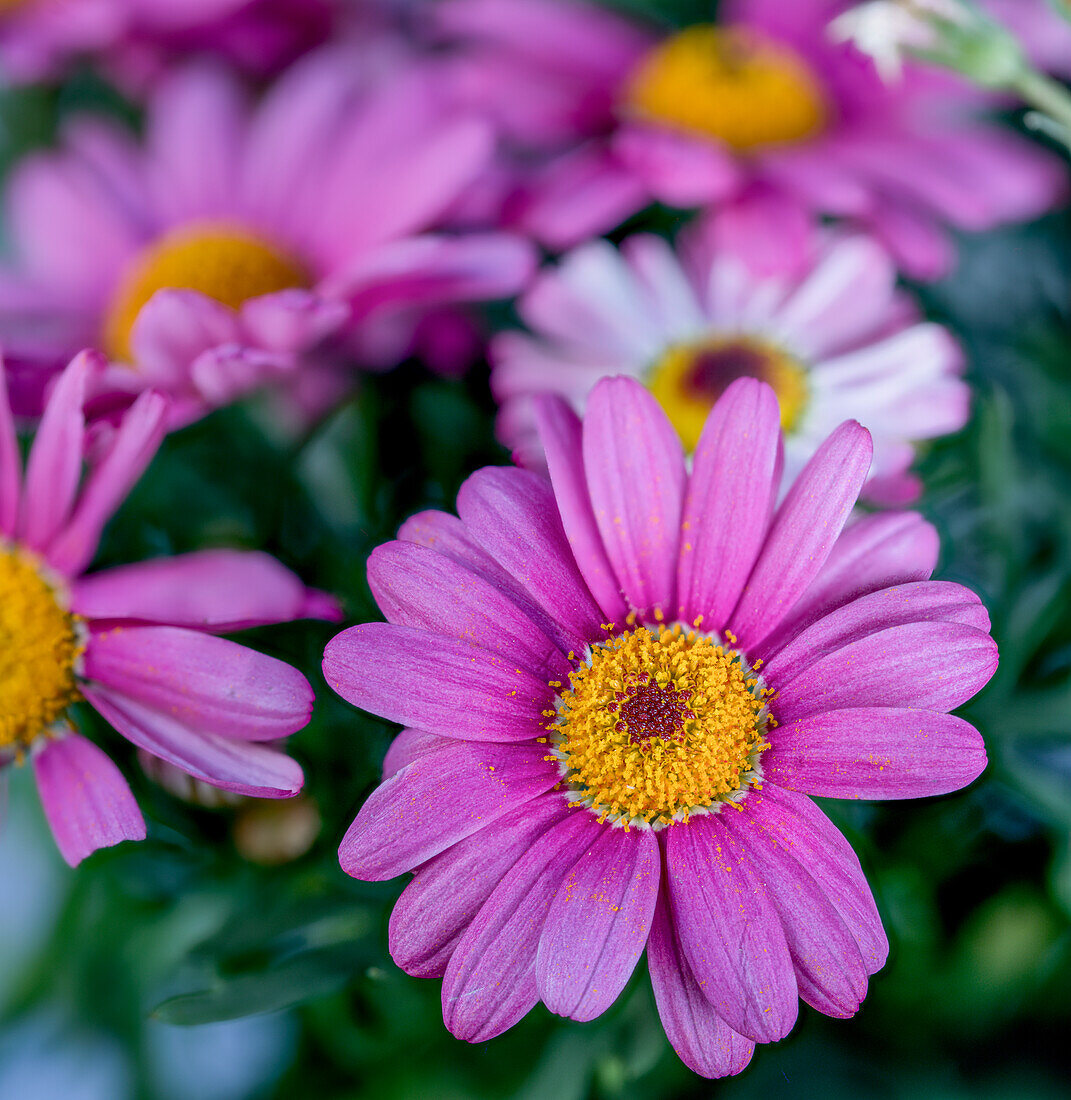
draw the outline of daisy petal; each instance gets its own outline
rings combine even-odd
[[[561,519],[578,566],[608,621],[623,624],[629,611],[602,541],[593,512],[583,465],[581,420],[560,397],[543,397],[536,400],[535,415]]]
[[[649,971],[658,1011],[668,1039],[683,1062],[697,1074],[714,1079],[739,1073],[749,1064],[755,1048],[754,1042],[739,1035],[724,1022],[704,995],[692,974],[670,919],[666,897],[662,894],[656,907],[647,950]]]
[[[823,712],[861,706],[950,711],[966,702],[988,682],[997,668],[997,646],[987,632],[958,623],[922,622],[890,627],[867,636],[830,653],[780,686],[773,708],[782,725]]]
[[[543,834],[570,813],[565,797],[553,791],[516,807],[494,823],[494,843],[478,831],[423,864],[400,897],[390,917],[389,942],[392,958],[406,973],[416,977],[442,977],[451,956],[464,931],[504,876],[528,850],[540,842]]]
[[[778,510],[761,553],[745,587],[739,604],[729,621],[741,644],[757,655],[756,647],[789,613],[823,566],[855,503],[870,467],[872,448],[869,433],[854,421],[848,421],[833,432],[803,469]]]
[[[589,637],[599,637],[602,614],[578,570],[561,523],[551,486],[546,479],[527,471],[486,467],[470,476],[462,486],[457,499],[459,517],[486,552],[518,582],[538,604],[550,611],[574,636],[570,647],[580,652]]]
[[[449,962],[442,987],[443,1018],[448,1029],[457,1037],[470,1042],[482,1042],[504,1032],[524,1016],[537,1003],[536,958],[539,933],[561,883],[583,851],[595,842],[604,829],[591,814],[573,813],[545,833],[539,843],[528,850],[501,881],[470,924]]]
[[[82,690],[87,701],[128,740],[145,751],[171,764],[195,778],[222,789],[257,798],[289,798],[299,793],[304,781],[300,765],[282,752],[260,744],[234,740],[190,729],[167,715],[156,711],[107,688],[85,686]]]
[[[581,1021],[592,1020],[612,1005],[627,983],[645,947],[658,894],[661,852],[654,832],[642,829],[606,829],[582,856],[562,882],[548,912],[537,951],[536,972],[540,997],[551,1011]]]
[[[862,597],[833,611],[796,636],[765,663],[762,673],[767,683],[775,685],[793,678],[830,653],[880,630],[909,623],[930,621],[957,622],[988,632],[990,627],[989,615],[977,596],[963,585],[938,581],[921,581],[888,588]]]
[[[377,547],[368,559],[368,579],[374,598],[390,623],[446,635],[499,654],[504,659],[518,662],[541,680],[565,678],[570,667],[564,655],[532,619],[492,582],[444,555],[410,542],[397,541]]]
[[[682,506],[686,477],[680,440],[653,396],[637,381],[620,377],[601,380],[591,393],[583,430],[583,455],[593,511],[607,553],[627,600],[641,617],[654,617],[657,609],[671,616],[676,603],[676,575]]]
[[[145,822],[126,781],[119,770],[103,751],[81,736],[72,733],[47,743],[43,751],[34,755],[34,772],[43,807],[57,844],[66,862],[73,867],[98,849],[114,845],[124,840],[143,840],[146,835]]]
[[[776,1041],[790,1032],[798,1013],[797,985],[790,953],[780,921],[762,880],[750,866],[747,853],[713,814],[672,826],[667,830],[666,865],[674,921],[684,951],[696,979],[720,1017],[736,1032],[757,1042]]]
[[[482,741],[517,741],[546,735],[540,713],[551,703],[552,693],[547,682],[477,645],[408,627],[371,623],[353,627],[334,638],[327,646],[322,667],[331,687],[350,703],[390,720],[445,736]]]
[[[188,728],[246,741],[272,741],[294,733],[308,724],[314,700],[313,689],[302,673],[284,662],[234,642],[200,632],[168,626],[136,626],[93,631],[84,656],[84,677],[163,714]]]
[[[808,1004],[827,1015],[846,1018],[857,1011],[867,991],[867,973],[856,940],[819,884],[809,872],[783,845],[779,829],[767,825],[748,799],[743,805],[743,812],[725,815],[724,826],[748,854],[769,891],[769,896],[781,922],[795,969],[800,995]]]
[[[888,707],[856,707],[819,714],[781,725],[776,732],[776,744],[763,760],[767,776],[780,786],[813,795],[841,798],[893,799],[927,797],[957,790],[971,783],[986,767],[987,760],[983,740],[971,724],[953,715]]]
[[[377,788],[364,804],[339,847],[342,867],[351,876],[371,881],[387,880],[408,871],[500,818],[517,806],[547,791],[561,778],[557,769],[545,760],[544,746],[454,743],[434,755],[425,755],[411,762]]]
[[[779,405],[771,387],[751,379],[741,379],[730,385],[709,416],[697,447],[684,505],[681,554],[678,569],[678,618],[689,624],[702,614],[704,630],[721,631],[738,601],[763,544],[778,487],[775,482],[781,438]]]

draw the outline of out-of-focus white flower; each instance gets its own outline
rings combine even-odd
[[[872,57],[882,78],[888,83],[900,78],[905,53],[913,51],[931,51],[939,49],[946,31],[950,27],[967,28],[980,22],[979,15],[959,0],[869,0],[841,14],[829,23],[829,34],[836,41],[851,41],[860,51]]]

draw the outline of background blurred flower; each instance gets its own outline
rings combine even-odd
[[[552,482],[521,470],[485,469],[468,478],[458,497],[459,519],[436,511],[416,516],[369,558],[369,584],[389,623],[351,627],[328,645],[323,665],[328,682],[348,701],[406,726],[386,757],[386,780],[364,805],[340,847],[341,866],[354,877],[378,881],[417,870],[391,917],[391,955],[415,977],[443,976],[443,1016],[455,1036],[483,1042],[516,1024],[540,999],[558,1014],[590,1021],[616,1001],[646,947],[655,996],[668,1037],[689,1067],[709,1077],[740,1072],[757,1042],[777,1041],[794,1026],[800,998],[829,1016],[854,1015],[889,948],[873,900],[852,848],[807,796],[907,798],[956,790],[981,774],[987,758],[975,728],[948,713],[982,689],[997,667],[988,615],[976,596],[959,585],[928,581],[938,551],[934,531],[913,513],[874,516],[843,530],[871,464],[870,435],[854,421],[837,427],[803,469],[779,507],[781,419],[772,389],[749,378],[733,383],[712,410],[688,475],[676,431],[642,385],[621,377],[596,384],[583,424],[560,398],[538,408]]]
[[[474,117],[460,117],[443,105],[427,72],[402,66],[373,40],[364,49],[343,47],[309,56],[281,78],[257,107],[251,108],[238,80],[217,66],[196,65],[173,72],[149,100],[144,141],[104,118],[83,117],[67,125],[63,150],[27,157],[10,181],[6,197],[16,259],[0,276],[0,333],[13,360],[13,401],[34,412],[42,386],[67,356],[84,346],[102,346],[119,365],[102,380],[101,407],[151,386],[173,397],[172,421],[183,422],[268,381],[286,381],[293,409],[320,413],[352,384],[353,363],[372,370],[393,366],[412,349],[423,315],[455,303],[505,296],[518,289],[532,268],[531,250],[520,239],[493,233],[429,233],[488,162],[493,148],[488,125]]]
[[[951,335],[939,325],[920,322],[918,309],[897,287],[893,261],[879,244],[862,236],[821,232],[812,224],[797,225],[791,208],[776,200],[751,204],[745,218],[741,209],[681,235],[677,252],[655,235],[631,236],[617,249],[604,240],[585,244],[566,255],[558,267],[544,272],[520,300],[520,314],[536,335],[501,333],[492,342],[492,387],[501,404],[498,435],[526,463],[542,464],[533,403],[537,394],[558,393],[579,410],[599,377],[626,372],[644,382],[659,400],[689,452],[695,449],[712,403],[736,377],[757,377],[772,385],[780,403],[789,481],[841,421],[852,416],[867,425],[875,441],[870,497],[899,504],[918,496],[918,481],[906,472],[913,458],[912,442],[960,429],[968,417],[969,389],[959,377],[962,355]]]
[[[18,81],[52,78],[88,57],[99,61],[122,83],[137,88],[159,74],[169,62],[191,54],[214,52],[256,75],[267,76],[324,39],[340,19],[346,0],[181,0],[180,4],[169,0],[8,0],[0,6],[0,61],[6,78]]]
[[[324,594],[305,589],[295,576],[268,555],[213,551],[139,563],[84,576],[106,523],[153,457],[165,431],[166,399],[152,392],[144,393],[124,416],[80,490],[85,447],[84,397],[98,360],[82,354],[64,371],[46,408],[23,474],[10,411],[0,376],[0,629],[4,641],[0,682],[0,768],[30,757],[45,810],[62,855],[74,866],[97,848],[145,836],[144,821],[122,774],[103,751],[75,730],[71,708],[84,699],[134,744],[204,781],[231,791],[263,797],[289,797],[299,792],[304,778],[297,762],[266,745],[306,725],[314,697],[306,678],[293,667],[213,634],[307,616],[339,618],[337,606]]]
[[[528,113],[507,117],[505,131],[516,142],[546,151],[554,127],[539,128],[528,114],[579,119],[589,143],[567,150],[543,168],[518,160],[518,184],[506,205],[506,216],[556,249],[612,227],[653,200],[677,207],[699,207],[748,195],[754,184],[776,188],[808,210],[865,224],[885,243],[905,270],[922,279],[947,273],[954,253],[945,226],[976,231],[1039,214],[1058,202],[1067,190],[1062,166],[1046,152],[979,116],[988,100],[972,86],[911,67],[896,86],[886,86],[867,58],[827,35],[829,21],[848,5],[839,0],[729,0],[720,7],[720,23],[695,25],[657,39],[627,25],[608,35],[606,14],[568,0],[447,0],[433,11],[446,36],[462,43],[458,71],[498,104],[526,103]],[[562,104],[574,103],[571,117]]]

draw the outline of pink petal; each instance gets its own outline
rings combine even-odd
[[[741,174],[737,159],[730,150],[717,143],[672,129],[633,121],[618,127],[612,142],[613,152],[630,173],[640,180],[654,198],[670,206],[684,207],[705,206],[724,201],[740,186]]]
[[[864,517],[848,526],[834,546],[824,566],[797,603],[792,613],[765,639],[758,656],[772,655],[791,638],[835,609],[866,594],[904,583],[929,579],[933,571],[939,551],[939,540],[935,529],[917,513],[899,513]]]
[[[626,985],[646,945],[660,884],[660,848],[652,830],[605,828],[562,881],[547,914],[536,956],[536,976],[540,997],[552,1012],[581,1021],[592,1020],[611,1006]]]
[[[119,770],[103,751],[79,735],[72,733],[47,742],[44,749],[33,757],[35,777],[46,816],[63,858],[73,867],[98,849],[115,845],[124,840],[143,840],[146,835],[145,822],[127,783]]]
[[[655,912],[647,949],[649,972],[659,1014],[668,1039],[683,1062],[696,1073],[708,1078],[718,1078],[739,1073],[748,1065],[754,1052],[755,1044],[736,1033],[721,1019],[695,980],[669,916],[667,896],[662,891]]]
[[[331,277],[324,285],[324,292],[348,299],[356,318],[361,319],[379,310],[430,306],[510,297],[520,291],[530,278],[536,263],[535,249],[526,239],[503,232],[453,236],[426,234],[392,241],[360,256],[357,262]]]
[[[553,491],[548,480],[527,471],[489,467],[476,472],[462,485],[457,501],[459,515],[480,546],[524,588],[531,598],[570,632],[570,648],[580,652],[591,638],[601,637],[602,613],[581,576],[562,527]]]
[[[776,480],[781,442],[780,416],[777,398],[768,385],[743,378],[730,385],[714,407],[704,427],[695,455],[684,506],[678,580],[677,617],[688,624],[703,616],[703,630],[721,631],[737,603],[764,541],[779,487]]]
[[[398,533],[399,541],[411,542],[434,550],[445,557],[470,569],[504,593],[534,621],[540,626],[541,630],[554,640],[558,648],[567,653],[579,639],[553,620],[522,584],[508,573],[476,540],[472,534],[458,518],[447,513],[430,510],[416,514],[403,523]]]
[[[797,635],[765,663],[761,673],[768,684],[776,685],[796,676],[830,653],[880,630],[909,623],[935,621],[962,623],[986,632],[991,628],[988,614],[977,595],[959,584],[937,581],[919,581],[891,587],[866,595],[831,612]]]
[[[481,741],[517,741],[546,735],[541,713],[551,702],[552,692],[546,682],[512,662],[470,643],[408,627],[371,623],[354,627],[336,636],[326,647],[322,671],[331,687],[351,704],[393,721],[443,735]]]
[[[281,752],[260,744],[235,740],[184,726],[169,715],[156,711],[105,687],[84,685],[82,689],[86,700],[125,737],[138,747],[213,786],[251,797],[268,798],[286,798],[298,794],[303,784],[303,773],[298,763]]]
[[[671,616],[676,605],[676,577],[682,506],[686,479],[680,439],[652,395],[637,381],[625,378],[607,378],[598,383],[590,395],[583,431],[583,455],[592,505],[599,531],[625,597],[642,619],[654,618],[656,609]]]
[[[0,359],[0,535],[11,536],[14,532],[18,518],[21,490],[21,460],[18,442],[7,391],[6,368]]]
[[[434,754],[454,744],[456,739],[430,734],[420,730],[407,728],[400,731],[389,746],[384,757],[382,779],[387,779],[394,775],[407,765],[422,757]]]
[[[567,678],[570,666],[560,649],[521,608],[494,584],[452,559],[413,543],[397,541],[376,547],[368,561],[369,584],[377,603],[390,623],[446,635],[498,654],[505,660],[519,663],[541,680]]]
[[[666,866],[674,923],[695,978],[718,1014],[736,1032],[755,1041],[774,1041],[785,1036],[795,1023],[798,1011],[797,988],[793,964],[779,918],[763,882],[752,867],[747,851],[729,834],[716,815],[706,815],[666,829]]]
[[[73,576],[84,570],[94,556],[104,526],[140,477],[157,451],[166,431],[167,400],[159,394],[147,391],[137,399],[125,415],[107,454],[90,476],[70,519],[47,548],[48,563],[62,573]]]
[[[776,840],[781,849],[801,864],[820,885],[846,925],[851,930],[869,974],[875,973],[883,966],[888,954],[889,946],[872,894],[855,852],[839,831],[808,797],[787,790],[768,781],[761,791],[751,790],[744,804],[748,811]]]
[[[871,463],[872,445],[869,433],[854,421],[847,421],[829,436],[804,468],[777,511],[764,546],[729,624],[743,645],[756,655],[755,648],[791,611],[823,566],[859,495]]]
[[[106,570],[78,579],[72,587],[72,610],[88,619],[142,621],[227,633],[259,625],[287,622],[306,617],[338,621],[342,613],[332,598],[306,588],[297,576],[268,554],[220,549],[159,558]]]
[[[382,881],[411,870],[553,787],[561,779],[558,769],[546,759],[546,748],[540,745],[509,745],[454,742],[436,754],[419,757],[381,784],[365,802],[342,842],[339,853],[342,868],[348,875],[368,881]]]
[[[958,623],[922,622],[891,627],[869,635],[832,652],[781,685],[771,707],[782,725],[811,715],[855,706],[906,707],[947,712],[961,705],[982,689],[995,672],[998,660],[996,644],[986,631]]]
[[[918,710],[879,706],[841,709],[782,724],[772,735],[774,746],[763,759],[766,776],[780,786],[813,795],[843,798],[897,799],[925,797],[951,792],[968,785],[984,771],[987,761],[983,739],[969,723],[955,716]]]
[[[854,1015],[867,992],[867,972],[855,938],[806,866],[785,849],[776,821],[771,827],[752,807],[747,799],[742,813],[726,813],[723,823],[752,863],[764,883],[782,926],[795,969],[800,995],[808,1004],[825,1014],[842,1018]]]
[[[296,732],[309,722],[314,699],[312,688],[304,676],[292,666],[234,642],[192,630],[167,626],[132,626],[93,631],[84,656],[84,676],[130,699],[162,712],[185,727],[227,737],[252,741],[276,740]]]
[[[511,223],[553,251],[559,252],[580,244],[593,236],[609,231],[650,204],[650,195],[640,179],[601,142],[593,141],[552,159],[542,169],[528,173],[525,188],[510,206]]]
[[[247,339],[273,352],[299,353],[315,347],[343,328],[350,318],[351,311],[346,303],[327,299],[322,294],[297,288],[292,288],[246,300],[240,310],[240,318]]]
[[[389,930],[390,951],[395,963],[413,977],[441,977],[462,934],[504,876],[529,849],[536,845],[550,828],[571,813],[564,795],[551,791],[509,811],[494,823],[493,840],[483,831],[475,833],[437,855],[420,868],[399,899],[391,915]]]
[[[608,621],[624,624],[628,610],[602,541],[593,512],[583,465],[581,420],[560,397],[549,396],[537,400],[535,414],[559,511],[572,552],[587,585],[596,598]]]
[[[48,545],[67,521],[82,474],[85,422],[83,407],[89,374],[103,367],[103,359],[94,353],[84,352],[75,357],[61,375],[48,401],[28,458],[19,528],[20,540],[31,549],[40,550]]]
[[[571,814],[544,834],[540,842],[528,850],[509,871],[474,918],[449,961],[442,988],[443,1019],[448,1029],[457,1037],[470,1042],[482,1042],[502,1033],[522,1018],[538,1000],[536,981],[536,955],[541,929],[559,887],[571,867],[604,830],[592,814],[581,812]]]

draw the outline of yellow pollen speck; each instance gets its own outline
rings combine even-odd
[[[140,311],[156,291],[167,288],[196,290],[236,310],[248,299],[295,287],[310,286],[310,278],[298,262],[270,244],[241,229],[226,225],[203,223],[180,228],[165,235],[151,245],[135,260],[119,283],[105,320],[104,345],[110,357],[120,361],[131,361],[131,330]]]
[[[722,142],[740,153],[801,142],[826,129],[831,108],[820,82],[805,60],[786,44],[773,41],[750,29],[695,25],[665,39],[646,55],[624,89],[623,110],[627,113]]]
[[[636,628],[592,647],[588,661],[569,674],[570,686],[559,695],[553,718],[548,724],[555,746],[555,753],[575,805],[587,806],[603,821],[659,827],[740,799],[760,777],[759,756],[768,746],[764,736],[769,723],[766,689],[738,651],[724,647],[716,637],[701,635],[677,625]]]
[[[676,345],[668,349],[649,371],[647,385],[677,430],[687,450],[694,451],[711,408],[730,383],[740,377],[754,377],[766,382],[774,389],[780,404],[782,428],[790,432],[798,422],[808,400],[807,370],[795,359],[773,345],[751,337],[712,338],[701,343]]]
[[[61,717],[66,709],[80,697],[75,680],[74,666],[83,648],[78,633],[76,618],[64,609],[57,592],[27,556],[0,544],[0,750],[13,749],[18,752],[26,748],[36,736]]]

